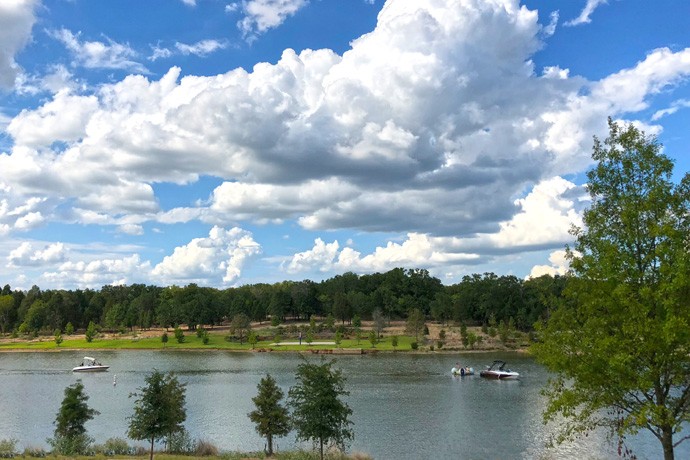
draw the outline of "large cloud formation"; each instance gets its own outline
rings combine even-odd
[[[34,11],[40,0],[7,0],[0,3],[0,88],[8,89],[14,86],[15,80],[19,73],[19,67],[15,60],[15,56],[26,44],[30,38],[32,28],[35,22]]]
[[[245,221],[264,223],[294,220],[308,230],[348,229],[408,234],[407,247],[390,246],[366,257],[318,241],[313,250],[298,255],[284,267],[293,273],[317,260],[333,267],[333,255],[339,254],[341,268],[377,268],[382,260],[404,263],[426,260],[469,262],[497,252],[562,244],[566,237],[562,228],[543,228],[538,242],[532,227],[544,209],[551,209],[561,220],[576,219],[577,200],[565,199],[575,186],[559,178],[588,166],[592,133],[603,134],[607,115],[624,117],[648,107],[648,97],[690,76],[690,50],[656,49],[634,66],[597,81],[588,81],[559,68],[535,69],[531,59],[545,33],[537,14],[514,0],[388,0],[379,14],[376,29],[357,39],[342,56],[328,50],[285,50],[278,62],[257,64],[250,73],[240,68],[212,77],[181,76],[175,66],[157,81],[136,74],[88,93],[60,92],[42,106],[19,114],[7,128],[15,143],[10,152],[0,155],[0,231],[16,233],[27,218],[98,222],[140,232],[142,222],[180,222],[195,218],[224,228]],[[159,182],[194,183],[203,174],[224,179],[205,202],[194,208],[160,209],[152,185]],[[158,276],[175,277],[165,262],[155,269]],[[536,186],[531,194],[541,194],[543,206],[528,207],[537,197],[524,194]],[[408,248],[406,259],[391,254]],[[570,209],[560,209],[564,199]]]

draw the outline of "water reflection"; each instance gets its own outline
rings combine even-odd
[[[353,410],[355,437],[351,450],[368,452],[378,459],[458,458],[469,459],[501,458],[548,459],[602,459],[617,458],[615,450],[600,433],[575,443],[548,450],[543,446],[549,434],[540,421],[544,403],[540,390],[547,377],[544,369],[527,356],[515,354],[424,355],[386,354],[338,357],[337,364],[347,376],[348,402]],[[80,377],[90,398],[89,405],[102,413],[86,426],[99,443],[110,437],[125,437],[134,401],[128,395],[144,384],[144,378],[152,369],[175,372],[187,386],[187,428],[194,437],[209,440],[224,450],[261,450],[264,444],[246,415],[254,408],[251,400],[261,377],[270,372],[285,393],[294,382],[294,372],[303,359],[295,354],[271,353],[186,352],[162,351],[99,351],[97,359],[111,366],[110,372],[78,375],[69,371],[84,355],[77,352],[45,353],[0,353],[0,438],[17,438],[22,446],[46,446],[45,439],[52,435],[54,418],[63,397],[64,388]],[[449,372],[457,361],[479,370],[495,359],[505,359],[511,368],[521,373],[520,381],[499,381],[482,379],[478,376],[452,377]],[[657,441],[646,435],[637,437],[632,445],[638,458],[658,458],[660,451]],[[277,440],[278,449],[292,448],[295,439],[293,435]],[[676,458],[690,458],[690,447],[683,445]]]

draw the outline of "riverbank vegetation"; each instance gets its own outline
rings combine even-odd
[[[352,410],[342,398],[350,394],[345,388],[346,379],[341,370],[334,367],[336,360],[323,360],[318,364],[304,360],[297,368],[295,376],[297,383],[289,389],[287,407],[282,401],[284,394],[269,373],[257,384],[257,397],[252,398],[256,409],[246,415],[254,422],[257,433],[266,438],[268,443],[264,453],[274,459],[273,438],[286,436],[294,429],[297,441],[312,442],[320,460],[331,458],[349,458],[342,454],[354,437],[351,420]],[[166,452],[191,456],[224,458],[213,444],[204,440],[193,440],[184,425],[186,418],[186,384],[179,382],[175,375],[154,370],[145,379],[145,384],[129,396],[136,398],[132,415],[128,417],[128,435],[132,440],[147,441],[149,460],[154,459],[155,442],[164,442]],[[68,386],[54,422],[54,437],[47,440],[52,451],[27,447],[20,455],[13,440],[0,440],[0,458],[61,456],[116,457],[142,456],[147,450],[142,446],[131,447],[125,439],[110,438],[102,445],[96,445],[93,438],[88,435],[85,423],[101,414],[88,406],[88,396],[81,381],[77,380],[75,384]],[[300,450],[283,458],[314,458]]]
[[[162,287],[138,285],[104,286],[99,290],[42,290],[36,285],[28,291],[13,290],[8,284],[0,291],[0,349],[23,349],[38,350],[53,348],[209,348],[246,350],[267,348],[277,342],[294,342],[302,334],[302,346],[310,337],[313,342],[340,339],[337,348],[374,348],[381,350],[410,350],[414,341],[420,349],[440,348],[480,349],[521,348],[535,321],[547,317],[551,306],[560,299],[568,281],[567,277],[548,275],[524,281],[512,276],[497,276],[491,273],[467,276],[458,284],[445,286],[425,270],[408,270],[400,268],[383,274],[359,275],[348,273],[317,283],[310,281],[252,285],[222,290],[194,285]],[[418,328],[397,327],[406,324],[411,315],[421,318],[431,331],[420,338]],[[375,347],[368,347],[370,330],[376,331]],[[399,336],[394,346],[391,335]],[[291,350],[289,343],[279,349]],[[167,342],[161,342],[165,331]],[[201,340],[193,340],[199,332]],[[329,349],[321,343],[318,348]]]
[[[591,203],[583,217],[585,227],[572,230],[577,242],[569,254],[574,275],[569,283],[563,305],[554,311],[539,333],[539,341],[532,347],[538,359],[556,374],[545,391],[548,399],[545,419],[565,421],[554,437],[557,442],[578,437],[603,426],[619,439],[619,455],[629,456],[624,444],[625,436],[646,430],[659,440],[664,460],[674,460],[676,446],[690,438],[687,431],[690,418],[690,173],[686,173],[678,185],[673,183],[673,162],[661,152],[661,146],[633,125],[622,126],[609,119],[609,137],[602,142],[595,138],[593,157],[597,164],[587,175]]]

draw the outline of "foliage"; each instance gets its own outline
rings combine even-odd
[[[184,332],[178,325],[174,330],[174,335],[177,342],[178,343],[184,343],[185,341],[185,337]]]
[[[74,327],[72,323],[70,322],[68,322],[65,327],[65,333],[68,335],[72,335],[74,332]]]
[[[174,432],[166,437],[166,450],[168,453],[189,455],[195,453],[197,445],[195,441],[186,429],[182,428],[182,429]]]
[[[153,458],[154,442],[184,429],[182,423],[186,420],[185,397],[185,384],[181,384],[172,373],[164,374],[155,370],[145,378],[146,385],[138,389],[138,393],[133,393],[129,397],[137,397],[135,402],[134,413],[129,419],[128,436],[134,440],[150,440],[150,458]]]
[[[0,458],[12,458],[19,454],[16,449],[16,446],[18,442],[16,439],[0,439]]]
[[[369,341],[373,349],[374,348],[378,342],[378,338],[376,332],[372,330],[369,334]]]
[[[89,323],[85,333],[85,337],[87,342],[91,343],[95,337],[97,332],[96,329],[95,323],[92,321]]]
[[[121,438],[108,438],[102,447],[103,452],[107,455],[130,455],[133,453],[133,449],[129,446],[126,440]]]
[[[289,391],[289,405],[292,409],[293,424],[297,432],[297,440],[302,441],[312,441],[318,443],[321,459],[324,458],[324,446],[331,444],[341,449],[345,448],[346,443],[354,439],[354,434],[350,427],[352,423],[349,418],[353,412],[349,406],[340,399],[344,396],[348,396],[349,392],[344,389],[345,379],[341,370],[332,368],[336,361],[322,361],[321,364],[312,364],[305,362],[298,366],[296,377],[297,382]]]
[[[267,455],[273,455],[273,436],[284,436],[288,434],[290,430],[290,420],[287,408],[281,404],[284,394],[271,376],[268,373],[258,384],[258,394],[252,400],[257,408],[248,414],[251,421],[255,423],[255,429],[262,436],[266,437],[267,443]]]
[[[87,402],[89,398],[84,392],[84,387],[79,379],[76,383],[65,388],[63,401],[54,421],[56,427],[54,431],[54,437],[48,441],[56,452],[65,455],[82,454],[86,452],[93,439],[86,435],[85,423],[93,418],[100,413],[92,408],[89,408]]]
[[[398,344],[399,340],[398,336],[396,335],[395,335],[391,337],[391,344],[394,349],[397,349]]]
[[[415,341],[419,341],[419,336],[425,328],[425,318],[423,313],[418,309],[412,309],[409,314],[406,323],[406,332],[415,336]]]
[[[555,440],[571,439],[598,426],[605,426],[622,440],[627,435],[646,428],[661,442],[665,459],[673,459],[675,446],[687,438],[673,439],[685,422],[690,421],[690,310],[687,299],[690,288],[690,254],[687,247],[690,230],[690,175],[686,174],[678,186],[671,183],[673,162],[660,152],[660,144],[631,125],[622,127],[609,120],[609,136],[603,143],[595,138],[593,157],[597,164],[588,174],[591,205],[584,213],[584,228],[573,228],[576,244],[568,253],[575,276],[569,281],[564,301],[555,304],[548,321],[539,332],[539,342],[533,345],[537,358],[558,376],[551,381],[546,393],[549,401],[545,415],[546,420],[565,417],[568,424]]]
[[[165,347],[169,339],[167,332],[164,332],[161,337],[161,341]]]
[[[63,341],[63,339],[61,331],[58,329],[56,329],[54,333],[54,340],[57,347],[58,345],[58,348]]]
[[[258,342],[258,337],[256,333],[252,330],[250,330],[247,340],[248,344],[250,345],[253,350]]]
[[[386,321],[385,317],[382,312],[380,308],[378,308],[373,311],[372,317],[374,324],[374,330],[376,331],[377,337],[380,337],[381,333],[385,327]]]
[[[230,327],[230,332],[235,335],[239,339],[240,343],[243,343],[244,339],[248,334],[251,328],[251,320],[247,315],[243,313],[239,313],[233,317]]]

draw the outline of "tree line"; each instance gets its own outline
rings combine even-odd
[[[266,455],[273,456],[273,441],[275,437],[287,436],[294,428],[298,441],[312,441],[319,451],[320,459],[324,459],[324,448],[330,446],[343,450],[354,437],[350,418],[352,411],[342,398],[350,394],[345,388],[345,378],[340,369],[334,368],[335,360],[328,361],[322,360],[319,365],[305,361],[296,368],[296,384],[289,389],[287,401],[283,402],[284,394],[269,373],[257,384],[257,394],[252,400],[256,408],[247,415],[254,424],[256,432],[266,439]],[[186,384],[180,382],[175,375],[155,370],[144,379],[146,384],[129,396],[136,398],[132,415],[128,417],[128,436],[134,440],[148,441],[149,449],[149,459],[153,459],[155,441],[165,441],[168,446],[180,439],[188,437],[184,424],[186,417]],[[64,397],[54,422],[54,437],[47,439],[54,453],[68,456],[88,454],[92,452],[94,439],[88,435],[85,424],[101,413],[88,406],[88,396],[85,392],[83,383],[79,380],[65,389]],[[130,448],[125,443],[117,448],[125,454]],[[111,438],[110,445],[120,444],[115,438]]]
[[[547,275],[527,280],[488,273],[465,276],[458,284],[444,285],[426,270],[396,268],[387,272],[361,275],[350,272],[316,283],[310,280],[255,284],[223,289],[195,285],[162,287],[142,284],[104,286],[100,289],[44,290],[35,285],[27,291],[15,290],[6,284],[0,292],[0,334],[53,334],[56,330],[77,329],[84,330],[92,323],[109,330],[143,329],[184,325],[194,329],[198,324],[213,327],[242,314],[256,322],[270,321],[276,325],[289,320],[307,320],[313,316],[325,317],[330,315],[342,323],[350,323],[355,316],[368,321],[379,315],[389,319],[406,319],[412,310],[420,310],[425,317],[444,323],[449,322],[483,325],[492,322],[511,322],[520,330],[529,331],[535,322],[547,316],[554,299],[560,299],[568,281],[567,277]]]

